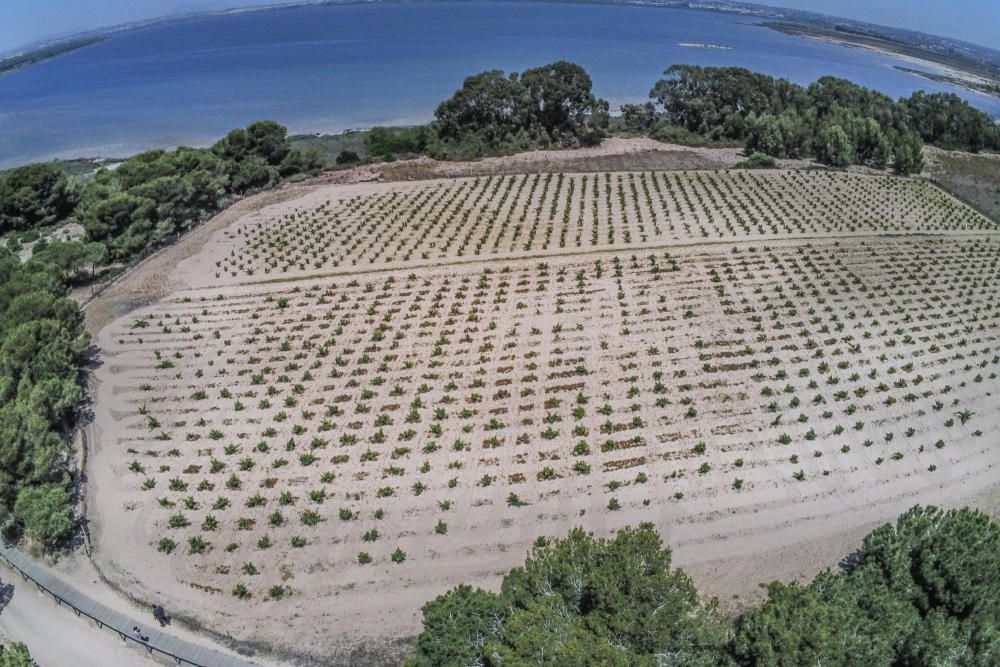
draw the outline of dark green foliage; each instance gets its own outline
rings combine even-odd
[[[901,174],[918,173],[923,169],[924,163],[922,152],[923,143],[919,137],[912,134],[897,136],[894,141],[894,161],[893,165],[896,172]]]
[[[855,163],[855,148],[850,138],[840,125],[832,124],[822,128],[817,138],[815,149],[816,156],[819,161],[834,167],[845,167]]]
[[[0,648],[0,667],[35,667],[36,663],[32,659],[28,650],[25,644],[18,642]]]
[[[6,250],[0,250],[0,510],[11,510],[32,536],[49,546],[66,535],[71,525],[68,496],[65,492],[68,451],[64,435],[73,423],[75,407],[83,395],[78,379],[78,370],[87,342],[80,313],[75,302],[65,297],[65,272],[57,262],[45,259],[53,243],[41,255],[23,264]]]
[[[652,128],[656,119],[654,105],[650,102],[643,104],[626,104],[621,106],[621,114],[622,120],[626,129],[637,132],[646,132]]]
[[[1000,527],[985,515],[968,509],[947,512],[931,507],[916,507],[900,517],[895,526],[887,524],[866,536],[857,564],[844,574],[822,573],[808,586],[771,584],[768,600],[758,609],[744,616],[738,621],[733,654],[741,664],[793,665],[812,664],[837,665],[993,665],[1000,654]]]
[[[77,241],[53,241],[43,245],[39,243],[33,247],[32,258],[47,264],[57,267],[72,281],[83,273],[86,278],[92,278],[97,266],[107,261],[107,247],[98,242],[84,243]]]
[[[469,157],[510,152],[536,147],[594,145],[602,139],[608,124],[608,103],[593,96],[591,79],[584,69],[576,64],[561,61],[507,76],[500,70],[487,71],[467,78],[460,89],[449,99],[441,103],[436,110],[433,128],[437,141],[432,144],[432,153]]]
[[[990,117],[976,109],[954,94],[940,93],[929,94],[919,91],[901,101],[907,113],[907,123],[926,142],[951,150],[963,150],[978,152],[985,149],[1000,150],[1000,128]]]
[[[287,157],[291,149],[287,139],[287,131],[285,127],[273,121],[260,121],[250,125],[245,129],[232,130],[228,135],[213,146],[212,152],[227,162],[238,164],[250,158],[256,157],[268,165],[277,167]]]
[[[177,233],[190,228],[218,206],[228,184],[227,166],[211,152],[180,147],[175,151],[151,151],[128,158],[113,171],[101,170],[93,181],[84,188],[77,214],[90,240],[105,243],[113,259],[126,259],[164,241]]]
[[[85,228],[88,241],[102,243],[109,256],[101,258],[96,248],[64,245],[47,254],[75,278],[88,265],[92,273],[97,263],[108,259],[124,261],[148,251],[187,230],[221,208],[232,197],[271,186],[286,178],[319,173],[325,164],[315,149],[292,149],[285,127],[273,121],[262,121],[231,132],[209,150],[181,147],[173,151],[152,150],[129,157],[112,170],[103,169],[78,192],[70,187],[62,171],[49,164],[28,165],[0,175],[0,234],[59,223],[73,214]]]
[[[73,523],[71,515],[72,507],[70,497],[61,484],[44,484],[23,489],[18,495],[14,508],[14,517],[22,523],[28,533],[47,547],[56,546],[69,535]]]
[[[371,129],[365,138],[365,146],[369,153],[389,159],[393,159],[396,155],[408,155],[424,153],[435,138],[432,128],[425,126],[394,128],[390,128],[378,126]]]
[[[502,629],[507,613],[507,607],[500,596],[480,589],[474,589],[466,585],[461,585],[427,604],[423,608],[424,629],[417,641],[416,651],[410,663],[413,667],[439,665],[471,665],[482,659],[484,645],[487,640],[495,640]]]
[[[250,156],[235,164],[230,176],[230,187],[232,192],[242,194],[253,190],[266,188],[278,182],[280,175],[277,169],[266,162],[263,158],[256,156]]]
[[[758,665],[797,667],[801,665],[856,666],[995,665],[1000,654],[1000,526],[981,513],[916,507],[897,520],[870,533],[844,572],[822,572],[809,585],[771,583],[765,603],[735,619],[718,618],[713,604],[704,605],[684,572],[670,569],[670,555],[650,526],[622,530],[613,540],[596,540],[579,529],[555,543],[539,542],[522,566],[506,574],[499,595],[463,585],[425,605],[423,630],[408,664],[415,666],[540,664],[563,665]]]
[[[707,68],[685,65],[675,65],[666,70],[667,78],[657,81],[650,93],[650,97],[662,111],[658,119],[713,138],[745,138],[748,130],[748,117],[751,112],[759,116],[766,113],[779,114],[787,107],[795,107],[806,104],[804,89],[792,83],[740,68]]]
[[[499,595],[462,586],[424,606],[424,631],[419,637],[411,665],[470,664],[498,665],[503,664],[655,664],[655,655],[669,652],[678,665],[714,665],[724,661],[723,629],[711,620],[713,607],[701,605],[691,580],[679,570],[670,570],[670,554],[648,523],[637,529],[625,528],[612,540],[595,539],[578,528],[565,539],[535,547],[523,567],[512,570],[505,578]]]
[[[778,166],[777,161],[771,156],[765,153],[759,152],[754,152],[749,158],[736,164],[737,168],[750,169],[772,169]]]
[[[337,165],[349,165],[358,163],[362,160],[355,151],[347,150],[342,150],[337,156],[335,161]]]
[[[891,164],[899,174],[917,173],[922,167],[921,140],[971,151],[1000,146],[1000,131],[990,118],[953,95],[915,93],[911,98],[895,101],[882,94],[833,77],[823,77],[805,88],[787,81],[733,67],[718,68],[677,65],[666,70],[667,77],[657,82],[649,94],[656,106],[622,108],[627,127],[646,128],[655,136],[666,128],[680,128],[713,140],[726,139],[743,141],[747,151],[792,158],[814,155],[822,162],[839,167],[857,163],[881,169]]]
[[[75,196],[62,171],[52,164],[32,164],[17,168],[0,175],[0,235],[12,231],[27,230],[35,227],[51,225],[63,219],[72,211],[75,201]]]
[[[785,158],[800,158],[812,149],[811,125],[794,109],[787,109],[778,115],[766,113],[748,118],[748,127],[746,139],[746,151],[751,152],[760,152]]]
[[[106,244],[112,259],[126,260],[151,249],[192,227],[224,205],[228,197],[272,186],[287,177],[317,173],[324,165],[314,150],[292,150],[284,127],[272,121],[262,121],[231,132],[207,151],[182,147],[174,151],[153,150],[136,155],[124,161],[115,170],[103,170],[83,189],[76,215],[87,231],[88,239]]]

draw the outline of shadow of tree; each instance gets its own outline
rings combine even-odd
[[[13,584],[5,583],[0,583],[0,615],[13,598],[15,588]]]

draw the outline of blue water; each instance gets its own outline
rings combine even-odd
[[[326,131],[428,120],[438,102],[449,96],[467,75],[486,69],[518,70],[563,58],[580,63],[593,75],[596,92],[614,104],[645,100],[651,86],[670,64],[739,65],[806,84],[825,74],[844,77],[899,98],[917,89],[957,92],[994,116],[1000,116],[1000,100],[956,89],[892,69],[900,61],[873,53],[784,35],[757,25],[755,19],[708,12],[622,6],[539,3],[441,2],[410,4],[387,3],[305,7],[193,19],[126,32],[100,44],[0,77],[0,167],[54,157],[126,155],[149,147],[208,144],[232,128],[263,118],[275,118],[297,132]],[[681,42],[723,44],[734,48],[729,51],[680,47]]]

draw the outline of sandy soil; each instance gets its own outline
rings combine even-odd
[[[653,521],[702,589],[736,608],[760,595],[759,582],[812,576],[850,552],[864,532],[918,502],[996,509],[1000,452],[993,446],[1000,424],[993,410],[1000,326],[989,305],[1000,241],[978,216],[933,193],[898,188],[901,181],[857,189],[831,178],[833,199],[849,225],[873,209],[897,232],[800,226],[730,236],[709,232],[770,215],[778,226],[799,224],[818,207],[807,188],[742,201],[753,208],[733,210],[704,193],[679,209],[650,202],[616,211],[617,191],[600,192],[591,225],[616,241],[585,249],[553,247],[544,260],[512,247],[488,259],[445,254],[399,266],[381,260],[385,239],[367,238],[357,249],[374,255],[334,276],[301,271],[281,280],[250,273],[215,277],[215,258],[238,252],[239,241],[330,201],[357,201],[359,230],[378,206],[439,185],[313,183],[243,201],[131,272],[87,307],[88,322],[103,353],[94,377],[95,419],[89,430],[88,501],[97,565],[116,585],[140,597],[166,600],[197,623],[246,643],[318,663],[392,662],[419,626],[419,605],[462,580],[494,588],[538,535],[559,535],[578,524],[603,535],[638,521]],[[575,221],[588,208],[527,191],[499,214]],[[684,226],[705,225],[711,242],[677,238]],[[427,204],[444,226],[461,224],[453,209]],[[624,236],[656,228],[664,238],[624,245]],[[205,541],[204,553],[188,554],[191,537]],[[389,558],[397,547],[407,554],[399,565]],[[340,183],[368,178],[341,172]],[[639,155],[656,147],[625,144]],[[249,601],[231,594],[244,583]],[[473,201],[459,190],[454,202]],[[363,550],[374,563],[358,564]]]

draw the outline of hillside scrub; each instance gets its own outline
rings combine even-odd
[[[746,159],[736,164],[736,167],[742,169],[773,169],[778,167],[777,162],[774,157],[760,152],[755,152]]]
[[[1000,526],[983,514],[968,509],[947,511],[919,506],[869,534],[841,572],[823,571],[809,585],[771,583],[766,600],[757,608],[730,620],[717,613],[715,601],[701,602],[693,584],[681,570],[671,568],[671,556],[650,523],[622,530],[612,539],[597,539],[577,528],[564,539],[538,542],[523,566],[506,573],[499,594],[461,585],[423,606],[423,628],[408,664],[412,667],[447,664],[559,664],[796,665],[991,664],[1000,649]]]

